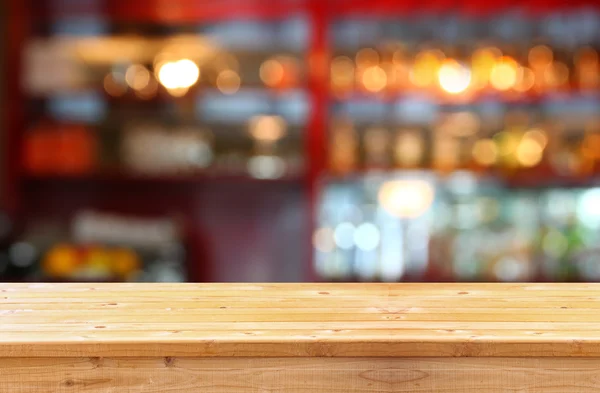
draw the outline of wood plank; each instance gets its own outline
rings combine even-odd
[[[600,284],[243,284],[37,284],[0,284],[0,357],[45,356],[52,351],[63,357],[84,355],[96,350],[107,356],[139,352],[156,356],[185,355],[208,356],[339,356],[503,356],[510,352],[514,356],[554,356],[596,356],[600,351]]]
[[[209,359],[197,358],[88,358],[40,359],[15,358],[0,361],[0,391],[15,393],[106,393],[110,392],[149,393],[187,393],[191,392],[220,393],[242,392],[251,393],[275,392],[280,393],[458,393],[482,391],[489,393],[521,392],[526,393],[596,393],[600,377],[600,368],[596,359],[562,358],[434,358],[430,359],[414,358],[397,359],[381,358],[255,358],[248,359],[232,358]]]

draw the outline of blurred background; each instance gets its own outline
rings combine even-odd
[[[359,0],[10,0],[1,3],[0,120],[0,280],[7,281],[576,281],[600,281],[600,6],[597,1]]]

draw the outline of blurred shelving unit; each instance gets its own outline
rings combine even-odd
[[[600,222],[598,178],[599,86],[600,10],[595,2],[568,3],[527,1],[523,2],[437,1],[426,4],[408,1],[353,1],[336,4],[337,10],[328,23],[331,53],[328,146],[328,160],[317,210],[318,221],[313,238],[317,274],[327,280],[396,281],[581,281],[600,279],[597,249]]]
[[[186,248],[183,279],[195,281],[381,280],[390,281],[600,280],[600,265],[594,261],[600,221],[600,121],[600,9],[596,2],[441,0],[426,2],[383,0],[31,0],[11,1],[8,67],[9,131],[5,207],[24,237],[7,243],[33,245],[28,228],[60,223],[64,237],[43,244],[80,246],[73,223],[93,209],[98,225],[107,213],[135,219],[174,219]]]
[[[7,279],[46,279],[67,280],[96,279],[223,281],[296,281],[310,278],[310,216],[315,171],[306,158],[320,120],[316,121],[314,88],[318,77],[309,73],[308,61],[319,51],[311,37],[315,2],[287,0],[274,3],[263,1],[186,1],[90,0],[78,1],[10,1],[12,22],[9,71],[11,104],[8,197],[5,208],[16,227],[16,239],[8,239],[0,257],[0,268]],[[177,228],[177,237],[170,237],[168,250],[184,248],[185,253],[160,250],[151,254],[130,239],[102,238],[106,225],[120,227],[123,238],[142,220],[162,221]],[[124,277],[112,271],[128,249],[131,273]],[[82,236],[79,221],[85,220],[93,235]],[[15,250],[26,251],[28,258],[14,259]],[[172,270],[159,268],[170,264]]]

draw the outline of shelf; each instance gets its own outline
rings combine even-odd
[[[242,88],[236,94],[227,95],[214,88],[204,88],[192,92],[181,98],[173,97],[162,91],[154,98],[147,100],[136,98],[131,92],[122,97],[111,97],[101,89],[88,89],[64,91],[46,95],[30,95],[31,112],[41,112],[60,120],[88,123],[98,123],[112,112],[111,103],[118,109],[125,107],[130,110],[148,112],[152,114],[166,114],[179,109],[192,112],[198,118],[214,123],[244,124],[249,118],[256,115],[271,114],[280,115],[293,125],[303,125],[309,115],[310,99],[306,90],[298,89],[275,90],[266,88]]]
[[[391,104],[404,101],[419,101],[426,102],[436,105],[470,105],[491,102],[497,102],[505,104],[535,104],[549,102],[594,101],[600,101],[600,91],[595,91],[583,92],[578,90],[558,91],[550,93],[537,94],[533,93],[523,94],[520,93],[513,96],[499,92],[485,92],[474,94],[469,96],[436,94],[431,92],[415,91],[409,92],[386,92],[378,93],[354,92],[341,96],[332,95],[331,102],[335,104],[342,104],[368,101],[384,104]]]
[[[323,184],[332,183],[357,182],[364,181],[366,177],[386,179],[394,176],[413,175],[416,177],[423,176],[431,176],[439,179],[443,179],[455,173],[464,172],[470,173],[478,179],[482,181],[513,189],[536,189],[559,188],[587,188],[600,186],[600,176],[596,174],[585,177],[573,177],[554,175],[546,173],[539,173],[527,171],[510,176],[502,175],[499,171],[489,170],[489,171],[466,169],[459,169],[450,173],[441,173],[432,169],[417,168],[413,169],[360,170],[347,174],[339,175],[327,173],[320,177]]]
[[[159,185],[163,184],[174,185],[195,185],[212,183],[265,184],[300,185],[305,179],[301,176],[290,176],[273,179],[260,179],[242,175],[229,175],[221,174],[217,175],[205,174],[181,175],[166,175],[162,176],[150,175],[146,176],[142,175],[116,174],[90,174],[88,175],[24,175],[23,178],[26,183],[33,184],[75,184],[82,183],[91,184],[132,185]]]
[[[177,24],[194,22],[248,19],[259,20],[277,20],[287,18],[290,14],[307,12],[309,0],[281,0],[274,3],[261,0],[246,0],[242,2],[235,0],[209,0],[199,1],[177,0],[158,0],[150,2],[146,0],[104,0],[101,7],[94,1],[79,2],[78,0],[71,0],[57,10],[49,7],[30,7],[37,20],[55,19],[68,17],[99,16],[112,20],[123,21],[154,22],[169,24]]]

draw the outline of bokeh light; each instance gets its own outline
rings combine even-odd
[[[238,73],[233,70],[227,69],[229,70],[224,70],[219,73],[217,78],[216,83],[218,90],[225,94],[235,94],[239,89],[241,85],[241,79]]]
[[[125,79],[127,83],[132,89],[137,90],[142,90],[147,87],[150,82],[151,75],[147,68],[142,65],[138,64],[129,66],[125,74]]]
[[[441,88],[445,91],[451,94],[458,94],[464,92],[469,87],[471,80],[471,73],[469,69],[455,60],[451,59],[446,59],[441,65],[438,71],[438,80]]]
[[[284,77],[285,71],[284,67],[281,61],[277,59],[269,59],[264,62],[260,67],[259,72],[260,77],[264,84],[270,87],[274,87],[282,82]]]
[[[269,142],[273,142],[282,138],[286,132],[286,121],[280,116],[260,115],[262,116],[256,116],[250,119],[250,126],[249,131],[253,138],[260,141]]]
[[[188,59],[184,59],[172,62],[168,62],[162,65],[158,71],[158,79],[163,86],[169,90],[173,90],[189,88],[195,84],[199,79],[200,75],[200,71],[197,65],[192,61]]]
[[[373,93],[380,92],[386,87],[387,83],[387,76],[385,71],[379,66],[370,66],[363,72],[362,79],[363,84],[366,90]]]
[[[518,69],[519,67],[517,62],[513,58],[503,55],[493,67],[490,74],[490,83],[496,90],[505,91],[511,89],[517,83]]]
[[[387,212],[396,217],[403,218],[416,218],[426,213],[433,204],[435,193],[433,186],[427,181],[414,179],[416,180],[395,180],[385,182],[381,187],[378,194],[378,199],[380,204]]]

